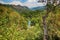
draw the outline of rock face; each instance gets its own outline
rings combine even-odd
[[[28,7],[19,5],[12,5],[12,9],[13,8],[21,13],[26,12],[24,13],[29,13],[27,12],[31,11]]]
[[[29,9],[28,7],[19,5],[12,5],[12,7],[18,10]]]

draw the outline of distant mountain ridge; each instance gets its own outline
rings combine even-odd
[[[27,13],[30,11],[31,11],[28,7],[19,5],[12,5],[11,7],[17,11],[21,13],[24,13],[22,12]]]
[[[29,8],[32,10],[45,10],[47,8],[44,6],[37,6],[39,7]]]
[[[5,7],[10,7],[15,10],[21,13],[29,13],[27,12],[31,11],[28,7],[19,5],[15,5],[3,4],[0,3],[0,5],[7,6]]]
[[[27,6],[15,5],[3,4],[0,3],[0,5],[3,5],[7,7],[10,7],[16,11],[18,11],[20,13],[27,13],[27,14],[32,11],[35,10],[44,10],[45,8],[45,6],[41,6],[29,8]]]

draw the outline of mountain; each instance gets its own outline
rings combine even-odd
[[[21,13],[29,13],[27,12],[31,11],[28,7],[19,5],[11,5],[12,8],[17,11]]]
[[[29,9],[33,10],[43,10],[47,8],[44,6],[40,6],[31,8]]]
[[[15,5],[5,4],[1,4],[0,2],[0,6],[1,5],[8,7],[9,7],[20,13],[29,13],[31,11],[28,7],[19,5]]]
[[[20,13],[26,13],[27,14],[34,10],[44,10],[45,8],[45,6],[41,6],[29,8],[26,6],[17,5],[5,4],[1,4],[0,2],[0,5],[3,5],[7,7],[10,7],[16,11]]]

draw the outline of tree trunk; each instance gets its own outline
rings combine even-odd
[[[43,23],[44,31],[44,40],[48,40],[48,35],[47,26],[46,21],[46,17],[44,15],[43,19]]]
[[[47,24],[46,20],[47,22],[46,18],[47,18],[49,13],[51,10],[48,5],[50,1],[51,0],[48,0],[47,3],[46,8],[47,6],[46,11],[48,12],[44,15],[46,16],[43,16],[43,22],[44,34],[44,40],[49,40],[48,37],[48,33]]]
[[[52,7],[54,10],[53,6],[48,6],[51,5],[51,0],[46,0],[47,2],[47,6],[46,4],[47,10],[46,8],[47,12],[45,16],[43,16],[43,22],[44,34],[44,40],[48,40],[48,34],[47,25],[46,18],[47,18],[50,11],[52,11]],[[58,0],[52,0],[52,5],[56,6],[57,4],[56,5],[57,1]],[[39,2],[40,2],[40,1],[39,0]]]

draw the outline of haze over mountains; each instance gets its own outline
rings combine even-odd
[[[14,9],[18,10],[22,12],[26,11],[30,10],[28,11],[35,10],[40,10],[45,9],[45,6],[40,6],[34,7],[28,8],[30,7],[19,5],[21,4],[16,5],[12,4],[4,4],[0,3],[0,4],[9,6],[13,8]]]
[[[45,1],[44,3],[38,3],[37,1],[39,0],[22,0],[24,1],[20,0],[10,0],[12,1],[8,0],[7,1],[5,0],[0,0],[0,3],[5,4],[17,5],[26,6],[30,8],[35,7],[41,6],[45,6],[46,5]]]

